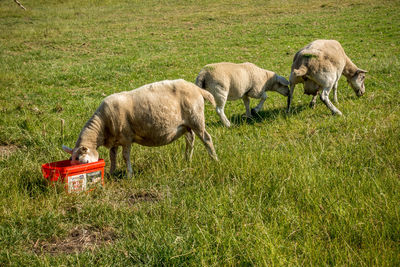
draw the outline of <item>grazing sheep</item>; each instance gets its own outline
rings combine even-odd
[[[304,83],[305,94],[314,95],[309,106],[314,107],[318,93],[320,92],[320,98],[333,114],[343,115],[329,100],[329,93],[333,88],[334,98],[334,102],[337,103],[337,88],[338,82],[342,74],[346,77],[348,82],[358,96],[362,96],[365,92],[364,80],[366,71],[358,68],[345,53],[339,42],[334,40],[316,40],[306,46],[296,53],[294,57],[289,80],[290,84],[290,93],[288,98],[287,111],[289,113],[295,86],[298,83]]]
[[[225,127],[230,127],[230,123],[224,113],[224,107],[227,100],[232,101],[242,98],[246,109],[246,117],[252,117],[251,113],[260,111],[267,97],[266,91],[275,91],[285,96],[289,95],[289,83],[284,77],[280,76],[273,72],[261,68],[251,63],[234,64],[234,63],[224,62],[206,65],[199,73],[196,79],[196,85],[208,91],[214,96],[216,103],[216,111]],[[254,98],[261,99],[259,103],[254,109],[250,110],[250,101],[249,97]]]
[[[160,146],[168,144],[185,134],[186,140],[186,158],[190,160],[193,152],[195,133],[204,144],[211,158],[218,160],[213,145],[211,137],[205,129],[204,106],[204,97],[215,106],[215,102],[211,94],[184,80],[180,79],[171,81],[168,80],[145,85],[135,90],[117,93],[106,97],[94,114],[88,121],[82,129],[74,149],[63,146],[64,150],[72,155],[72,163],[88,163],[97,161],[99,157],[97,150],[98,146],[104,146],[110,149],[110,173],[114,172],[116,165],[116,155],[118,146],[123,146],[123,156],[126,163],[128,176],[132,176],[132,169],[130,159],[131,144],[136,143],[146,146]]]

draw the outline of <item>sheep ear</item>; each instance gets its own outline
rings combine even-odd
[[[357,75],[359,73],[367,73],[367,71],[366,70],[358,69],[357,71]]]
[[[305,68],[300,67],[299,69],[294,69],[293,71],[294,75],[296,75],[298,77],[304,76],[307,72],[307,68],[303,67]]]
[[[283,77],[279,75],[277,75],[277,81],[281,84],[285,86],[288,86],[289,84],[289,82]]]
[[[62,149],[66,152],[72,155],[73,150],[70,148],[64,145],[62,145]]]

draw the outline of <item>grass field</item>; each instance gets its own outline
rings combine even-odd
[[[133,265],[218,266],[222,265],[291,266],[295,265],[400,266],[400,1],[347,0],[341,1],[244,1],[114,1],[68,1],[20,0],[28,11],[21,10],[12,0],[1,0],[0,9],[0,266],[98,265],[119,266]],[[308,109],[310,96],[304,95],[300,84],[295,91],[292,114],[285,114],[286,98],[272,92],[255,120],[243,120],[244,107],[241,101],[227,103],[225,112],[234,124],[230,129],[223,127],[211,105],[207,104],[205,113],[208,131],[211,135],[220,161],[216,163],[210,160],[204,147],[197,138],[192,163],[184,161],[184,138],[168,146],[151,148],[133,145],[132,152],[134,179],[125,178],[125,165],[120,154],[117,176],[106,176],[106,187],[90,194],[68,195],[57,187],[47,187],[41,173],[41,164],[65,159],[69,156],[60,149],[62,144],[73,146],[81,129],[106,95],[135,88],[158,80],[182,78],[193,82],[203,65],[219,61],[250,62],[288,77],[293,56],[298,49],[315,39],[337,39],[358,67],[368,70],[365,96],[358,98],[342,77],[339,84],[339,108],[345,116],[336,118],[318,99],[316,110]],[[100,148],[100,153],[109,168],[108,150]],[[66,120],[64,136],[60,133],[60,119]]]

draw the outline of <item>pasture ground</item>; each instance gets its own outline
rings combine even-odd
[[[268,1],[114,1],[64,1],[24,0],[25,12],[11,0],[2,0],[0,8],[0,265],[25,266],[88,265],[188,265],[192,266],[247,265],[309,265],[400,266],[400,85],[400,2],[367,0],[319,1],[272,0]],[[358,99],[343,77],[339,84],[339,108],[345,116],[335,118],[319,100],[315,111],[308,108],[310,97],[303,94],[301,85],[295,90],[293,112],[285,115],[286,98],[271,92],[263,110],[255,120],[243,120],[244,107],[241,101],[227,103],[225,112],[235,125],[230,129],[224,128],[210,104],[206,104],[207,129],[212,136],[220,162],[210,161],[203,145],[197,139],[192,163],[184,161],[184,139],[164,147],[151,148],[134,145],[132,151],[134,178],[127,179],[120,154],[118,175],[106,178],[106,187],[91,194],[69,195],[44,183],[40,169],[41,164],[68,158],[61,148],[62,144],[73,146],[81,129],[106,95],[135,88],[154,81],[182,78],[192,82],[204,64],[223,61],[250,62],[288,77],[294,52],[315,39],[335,39],[340,41],[350,58],[361,68],[368,70],[365,95]],[[109,166],[108,151],[102,147],[99,152]],[[65,119],[64,137],[60,133],[60,119]]]

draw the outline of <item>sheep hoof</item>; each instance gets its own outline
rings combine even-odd
[[[242,118],[248,119],[252,119],[254,117],[250,114],[251,115],[244,114],[243,113]]]
[[[256,109],[252,108],[251,111],[251,115],[254,116],[258,114],[258,111]]]
[[[338,111],[337,112],[333,112],[333,115],[338,116],[342,116],[343,115],[342,112]]]
[[[228,128],[232,125],[230,123],[228,120],[227,122],[223,122],[223,125]]]
[[[315,109],[316,103],[312,102],[309,104],[309,106],[311,109]]]

